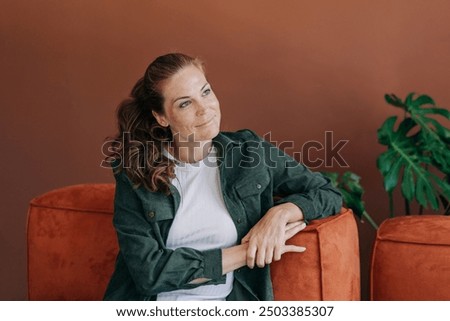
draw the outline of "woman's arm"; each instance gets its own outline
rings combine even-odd
[[[239,245],[224,249],[222,249],[222,273],[225,274],[240,268],[243,266],[247,265],[248,259],[247,260],[248,243],[244,243]],[[283,245],[281,249],[280,259],[282,254],[289,252],[296,252],[298,253],[303,252],[307,249],[301,246],[291,245],[286,245],[284,244],[286,241],[305,228],[307,226],[302,222],[294,222],[285,226],[283,235],[284,237]],[[209,279],[203,278],[198,278],[200,279],[193,280],[191,284],[200,284],[209,281]]]
[[[247,257],[246,264],[252,269],[255,264],[259,267],[264,267],[264,265],[280,260],[283,253],[283,249],[285,245],[286,237],[285,227],[295,223],[299,224],[303,222],[303,214],[300,208],[291,203],[285,203],[272,207],[240,242],[248,244],[246,257]]]
[[[291,223],[286,223],[283,227],[281,232],[282,236],[280,241],[280,245],[277,249],[277,255],[270,257],[269,262],[264,262],[257,265],[262,268],[265,264],[269,264],[273,261],[277,261],[280,260],[282,255],[288,252],[303,252],[307,249],[301,246],[291,245],[286,245],[285,242],[291,238],[306,227],[306,224],[300,220],[298,220]],[[228,268],[233,270],[246,265],[252,268],[254,267],[255,257],[253,256],[249,257],[250,246],[252,246],[250,242],[244,241],[240,246],[239,244],[240,249],[236,251],[235,256],[227,258],[223,255],[223,267],[224,271]],[[250,239],[249,234],[261,235],[258,231],[254,232],[250,231],[244,238],[243,240]],[[270,235],[267,239],[271,239]],[[273,252],[273,248],[269,251]],[[264,225],[264,221],[261,225]],[[231,266],[227,266],[228,263]],[[221,252],[224,254],[224,251]]]
[[[266,166],[269,170],[272,178],[273,194],[280,199],[275,202],[275,206],[271,208],[241,241],[249,243],[247,254],[247,264],[250,268],[255,264],[261,267],[280,258],[282,246],[284,245],[284,226],[289,223],[301,220],[307,221],[338,213],[342,204],[342,198],[340,192],[333,187],[328,179],[319,173],[314,173],[274,146],[263,140],[251,132],[255,140],[260,142]]]

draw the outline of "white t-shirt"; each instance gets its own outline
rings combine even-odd
[[[176,187],[181,197],[180,205],[177,211],[169,232],[166,244],[167,248],[174,249],[181,247],[188,247],[202,251],[212,249],[230,247],[237,244],[237,230],[225,205],[221,189],[220,179],[216,156],[217,150],[213,147],[208,156],[200,162],[194,163],[177,163],[175,170],[176,178],[172,180],[172,184]],[[226,296],[231,292],[233,283],[233,272],[226,274],[226,283],[218,285],[205,285],[190,289],[182,289],[158,294],[157,300],[175,301],[180,300],[225,300]],[[166,152],[166,156],[174,160],[173,156]]]

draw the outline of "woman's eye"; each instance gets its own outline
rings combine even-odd
[[[186,101],[182,103],[178,106],[181,108],[184,108],[188,106],[190,103],[190,101]]]
[[[203,96],[209,95],[211,93],[211,89],[206,89],[205,91],[204,89]]]

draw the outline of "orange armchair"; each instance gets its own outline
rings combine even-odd
[[[391,300],[399,301],[403,300],[426,301],[433,300],[446,301],[450,300],[450,217],[439,215],[412,215],[393,218],[384,221],[378,229],[372,255],[370,296],[371,300],[378,300],[382,301]]]
[[[28,259],[28,299],[33,300],[101,300],[113,270],[118,248],[115,232],[112,224],[114,184],[85,184],[66,187],[52,191],[31,200],[29,207],[27,233]],[[280,261],[272,264],[271,269],[275,300],[360,300],[360,280],[358,234],[356,223],[351,211],[343,209],[340,214],[325,219],[314,221],[303,231],[291,239],[289,243],[307,246],[307,251],[301,254],[286,253]]]

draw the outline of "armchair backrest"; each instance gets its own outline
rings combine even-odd
[[[27,233],[28,257],[28,300],[101,300],[113,270],[118,250],[117,240],[112,221],[115,184],[83,184],[59,188],[32,199],[29,206]],[[281,260],[272,264],[271,269],[275,300],[360,300],[360,281],[358,235],[356,223],[351,210],[342,209],[340,214],[312,222],[306,229],[289,240],[290,243],[306,246],[307,250],[303,253],[286,253]]]

